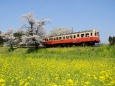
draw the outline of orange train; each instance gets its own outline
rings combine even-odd
[[[77,45],[81,45],[85,46],[83,45],[92,46],[96,44],[94,43],[99,43],[100,42],[99,31],[95,30],[87,30],[83,31],[77,32],[65,34],[52,36],[45,37],[44,40],[43,45],[47,47],[58,46],[67,46]]]

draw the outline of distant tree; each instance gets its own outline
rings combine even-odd
[[[112,38],[110,35],[108,40],[110,45],[114,45],[115,43],[115,37],[113,36]]]
[[[112,45],[113,41],[113,39],[110,35],[108,40],[110,45]]]
[[[72,33],[72,30],[67,28],[54,28],[54,29],[50,31],[49,35],[52,36],[64,34]]]
[[[4,41],[2,37],[0,35],[0,43],[1,45]]]
[[[9,29],[2,35],[4,39],[7,43],[8,44],[10,45],[10,48],[13,52],[13,46],[15,38],[13,34],[14,30],[13,29]]]
[[[115,36],[113,36],[113,45],[115,45]]]
[[[0,44],[1,46],[4,42],[4,40],[2,36],[2,32],[0,30]]]

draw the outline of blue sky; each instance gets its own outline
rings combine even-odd
[[[49,31],[56,27],[62,27],[73,28],[74,31],[79,31],[86,30],[95,29],[100,31],[100,36],[102,44],[103,43],[108,43],[108,36],[115,36],[115,0],[0,0],[0,31],[5,31],[9,28],[13,28],[16,29],[20,27],[24,22],[20,19],[22,15],[27,13],[29,12],[33,12],[35,15],[37,19],[48,18],[52,20],[53,21],[49,24],[48,24],[45,26],[48,32]]]

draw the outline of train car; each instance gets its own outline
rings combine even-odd
[[[84,31],[77,32],[66,34],[58,35],[46,37],[44,39],[43,45],[47,47],[54,46],[66,46],[77,45],[81,45],[85,46],[83,45],[92,46],[96,44],[94,43],[99,43],[100,42],[99,31],[95,30],[86,30]]]

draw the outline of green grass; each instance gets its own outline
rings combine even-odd
[[[115,84],[115,72],[114,74],[115,68],[115,46],[111,46],[103,45],[105,46],[97,47],[79,47],[59,48],[44,48],[40,49],[36,52],[26,48],[20,48],[16,49],[12,52],[10,52],[9,53],[8,48],[2,47],[0,47],[0,85],[9,86],[104,86],[102,85],[109,86],[107,85],[114,86]]]

